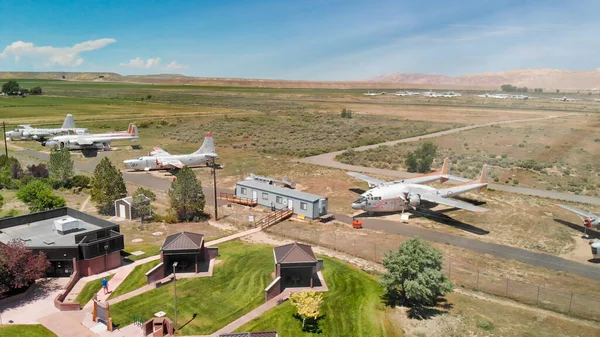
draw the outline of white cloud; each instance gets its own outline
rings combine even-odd
[[[75,67],[79,66],[85,61],[80,57],[80,53],[100,49],[117,41],[111,38],[102,38],[104,39],[91,40],[79,43],[69,47],[37,46],[30,42],[17,41],[5,47],[0,56],[1,57],[13,57],[16,63],[24,59],[41,60],[44,67],[51,67],[57,65]]]
[[[188,69],[189,67],[189,65],[183,65],[179,64],[175,61],[171,61],[166,67],[166,69],[172,70],[183,69]]]
[[[136,59],[132,59],[127,63],[120,63],[120,66],[130,67],[131,68],[150,69],[159,67],[161,61],[161,57],[151,58],[145,60],[139,57],[134,58]]]

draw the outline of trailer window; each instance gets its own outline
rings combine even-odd
[[[240,191],[242,195],[246,195],[247,193],[247,189],[243,187]]]
[[[281,196],[277,196],[276,199],[276,203],[282,204],[283,203],[282,198]]]
[[[303,210],[307,210],[307,204],[303,202],[300,203],[300,208]]]
[[[263,191],[262,196],[263,200],[268,200],[268,193],[264,192]]]

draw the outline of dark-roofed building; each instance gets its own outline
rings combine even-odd
[[[121,251],[124,247],[124,239],[120,231],[119,225],[70,208],[65,207],[52,210],[4,219],[0,219],[0,243],[7,243],[12,240],[19,240],[35,252],[44,252],[51,264],[46,276],[56,277],[69,276],[76,270],[80,276],[88,276],[121,266]]]
[[[278,333],[275,331],[268,331],[264,332],[252,332],[232,333],[220,334],[219,337],[278,337]]]
[[[168,236],[164,241],[160,250],[161,254],[161,258],[165,268],[164,272],[165,276],[171,273],[171,267],[174,262],[178,261],[177,272],[193,272],[197,273],[203,270],[205,264],[207,268],[207,263],[210,259],[208,252],[204,245],[204,237],[202,234],[189,232],[180,232]]]
[[[275,277],[281,277],[281,291],[287,287],[313,287],[315,282],[319,282],[318,276],[316,275],[317,271],[318,260],[312,250],[311,246],[297,243],[292,243],[274,248],[275,266]]]

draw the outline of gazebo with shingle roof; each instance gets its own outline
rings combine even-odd
[[[165,267],[165,275],[171,273],[171,267],[174,261],[178,261],[177,272],[188,272],[192,271],[198,273],[200,268],[200,264],[208,260],[207,257],[207,252],[204,243],[204,236],[201,234],[189,232],[180,232],[168,236],[165,239],[160,250],[161,254],[161,259]]]
[[[310,246],[293,242],[295,243],[279,246],[274,248],[275,269],[275,277],[281,277],[281,291],[287,287],[314,287],[319,281],[317,273],[318,260]]]

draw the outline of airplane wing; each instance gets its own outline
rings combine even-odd
[[[487,186],[487,183],[475,183],[471,184],[467,184],[455,186],[449,188],[441,189],[438,190],[440,196],[447,197],[449,197],[458,196],[458,195],[469,191],[476,190],[480,189]]]
[[[159,147],[153,147],[154,153],[156,155],[171,155],[168,152]]]
[[[24,128],[25,129],[32,129],[31,125],[29,124],[22,124],[20,125],[17,126]]]
[[[172,159],[166,158],[163,159],[159,158],[158,157],[157,162],[163,166],[170,166],[178,168],[183,168],[184,164],[180,161],[176,159]]]
[[[565,209],[575,213],[583,217],[589,218],[593,219],[599,217],[595,215],[576,208],[566,205],[562,204],[558,204],[558,206]]]
[[[385,183],[384,181],[374,178],[355,172],[347,172],[347,174],[351,176],[364,181],[368,183],[369,187],[374,186],[380,185]]]
[[[420,196],[421,200],[424,200],[452,207],[463,209],[470,211],[479,213],[488,211],[488,209],[477,206],[464,202],[452,199],[445,198],[440,195],[429,194],[425,194]]]
[[[411,178],[398,181],[399,182],[415,184],[422,184],[430,182],[441,179],[442,178],[444,178],[448,175],[440,174],[436,174],[434,175],[427,175]]]

